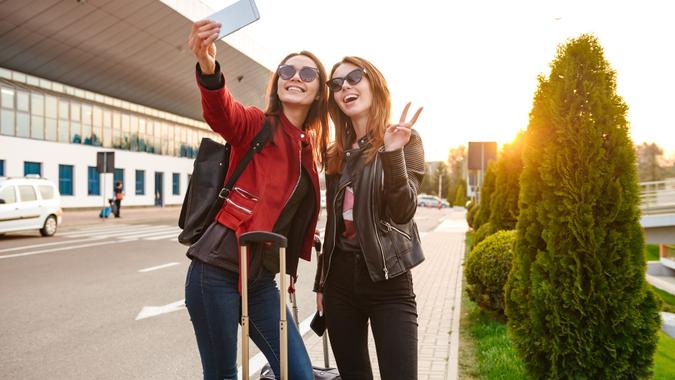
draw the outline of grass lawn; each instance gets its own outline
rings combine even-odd
[[[514,380],[528,379],[523,364],[509,341],[505,322],[491,314],[483,311],[474,303],[470,300],[463,290],[460,329],[459,380],[481,380],[485,379]],[[675,379],[675,340],[659,330],[659,341],[655,355],[654,380],[660,380]],[[669,306],[675,309],[675,296],[659,290],[654,289],[664,301],[664,309]],[[472,235],[469,231],[466,241],[467,247],[470,247]]]
[[[675,378],[675,339],[667,335],[663,331],[659,331],[659,342],[654,360],[655,360],[654,380],[671,380]]]
[[[646,261],[657,261],[660,259],[659,252],[659,247],[658,245],[650,244],[645,244],[644,247],[644,253]]]
[[[663,302],[662,307],[662,311],[670,312],[671,313],[675,313],[675,295],[669,293],[657,288],[652,286],[652,288],[657,294]]]

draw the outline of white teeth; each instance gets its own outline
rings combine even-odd
[[[287,90],[290,91],[300,92],[304,92],[301,88],[294,86],[291,86],[287,87]]]
[[[352,94],[345,96],[343,99],[344,102],[350,102],[355,100],[359,97],[358,96],[354,94]]]

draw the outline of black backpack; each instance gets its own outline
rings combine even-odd
[[[266,117],[261,129],[252,141],[249,149],[224,187],[223,183],[227,175],[231,149],[230,143],[224,145],[207,138],[203,138],[193,165],[193,170],[182,206],[178,222],[178,226],[183,230],[178,236],[178,240],[181,244],[189,246],[196,242],[203,234],[215,218],[236,181],[255,154],[261,150],[269,140],[271,135],[270,119]]]

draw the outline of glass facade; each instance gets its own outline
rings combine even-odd
[[[101,195],[100,176],[98,171],[95,166],[88,166],[88,195]]]
[[[59,191],[61,195],[70,196],[74,195],[73,188],[73,173],[74,169],[72,165],[59,165]]]
[[[138,195],[145,195],[145,171],[143,170],[136,170],[135,173],[135,194]]]
[[[178,173],[173,173],[172,176],[172,186],[173,192],[172,190],[173,195],[180,195],[180,174]]]
[[[0,135],[28,138],[39,140],[96,146],[180,157],[195,158],[201,138],[207,137],[222,142],[222,138],[208,129],[205,123],[71,87],[42,79],[28,83],[25,75],[3,68],[4,77],[0,77]]]
[[[42,163],[25,161],[24,164],[24,176],[30,175],[32,174],[42,176]]]

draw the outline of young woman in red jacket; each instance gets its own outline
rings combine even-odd
[[[411,269],[424,260],[417,228],[413,218],[417,205],[416,194],[425,170],[423,145],[419,135],[412,127],[422,110],[418,110],[409,122],[406,117],[409,105],[405,108],[398,124],[389,124],[391,109],[389,90],[382,74],[367,60],[357,57],[347,57],[333,67],[328,84],[330,89],[329,112],[335,126],[335,140],[329,148],[326,179],[327,219],[324,253],[320,256],[314,289],[317,293],[317,308],[324,311],[332,347],[340,374],[344,380],[365,380],[373,378],[368,349],[368,325],[372,328],[381,378],[385,380],[417,380],[417,312]]]
[[[193,25],[188,44],[197,59],[196,75],[202,99],[203,115],[209,126],[232,145],[229,174],[245,154],[266,119],[272,126],[272,137],[262,150],[256,154],[241,175],[213,223],[198,242],[189,249],[187,254],[192,260],[186,279],[186,304],[195,331],[205,379],[236,379],[237,332],[240,316],[238,237],[245,232],[255,230],[273,231],[288,237],[287,256],[288,274],[296,276],[299,257],[309,260],[320,206],[320,196],[317,166],[323,166],[328,135],[326,72],[320,61],[311,53],[304,51],[284,58],[271,79],[267,110],[244,106],[235,100],[229,92],[217,61],[215,43],[221,25],[205,19]],[[253,249],[249,258],[249,306],[251,339],[265,355],[275,373],[279,374],[279,294],[274,279],[278,261],[273,252]],[[293,323],[288,323],[289,377],[296,380],[313,379],[312,366],[300,335]]]

